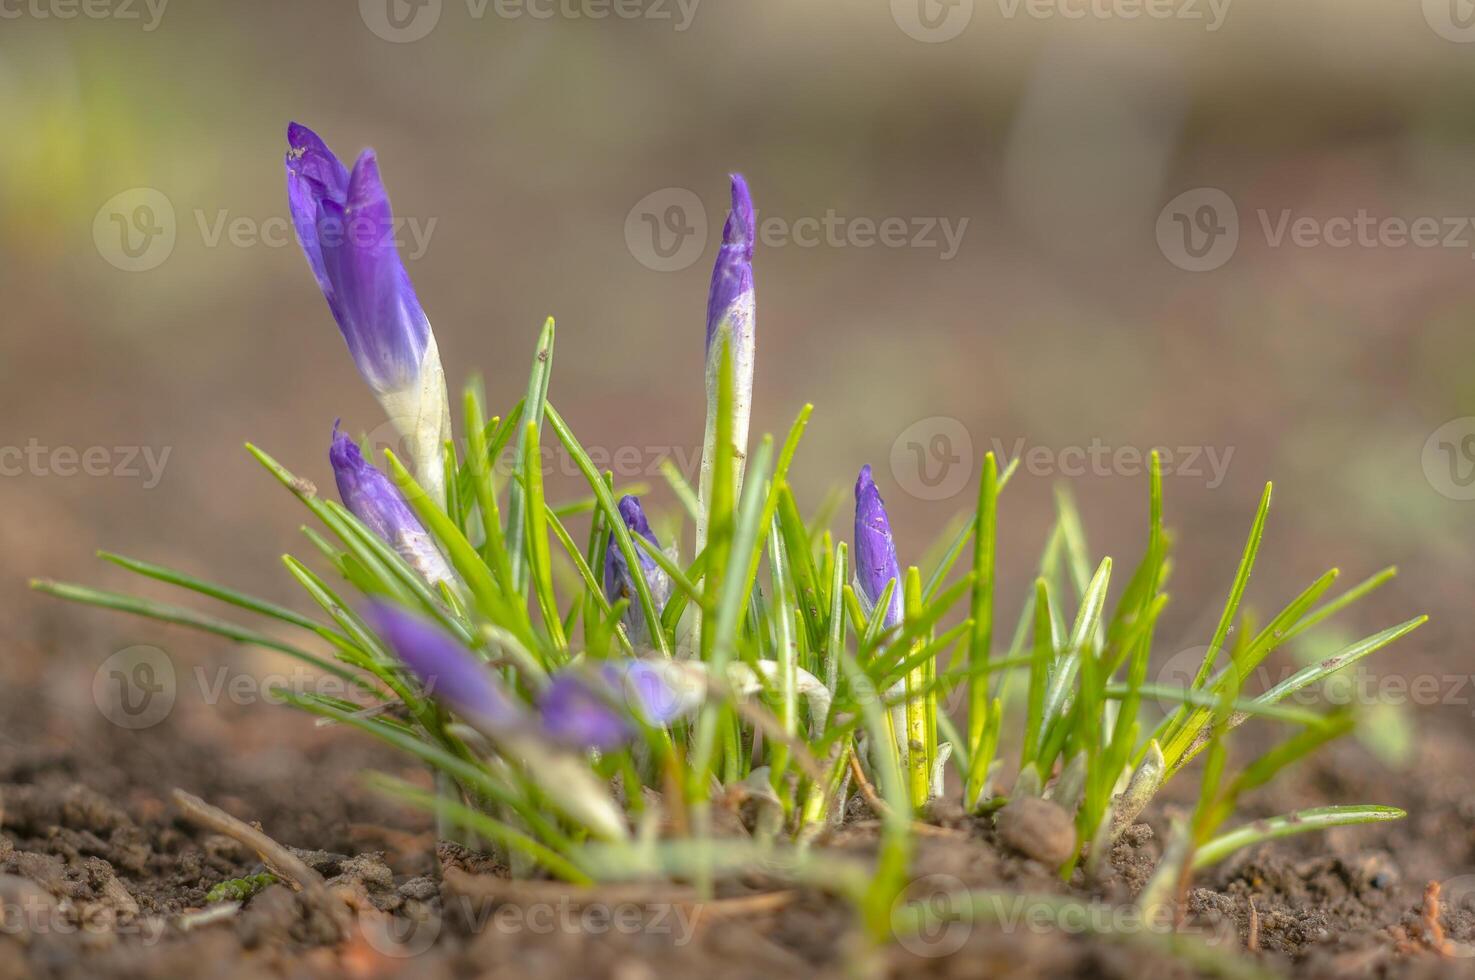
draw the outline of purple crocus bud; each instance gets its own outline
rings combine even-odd
[[[419,616],[385,603],[373,603],[366,612],[366,619],[427,691],[474,727],[494,735],[514,732],[525,725],[524,713],[505,691],[490,667],[443,629]]]
[[[621,599],[630,600],[623,619],[633,642],[648,640],[650,633],[638,600],[638,593],[634,577],[616,540],[611,536],[606,552],[604,570],[604,585],[606,597],[612,603]],[[669,575],[637,544],[639,567],[651,592],[657,611],[663,608],[670,595],[671,583]],[[619,502],[619,511],[626,526],[632,534],[642,537],[655,547],[660,548],[659,542],[651,529],[637,496],[625,495]]]
[[[675,661],[656,662],[631,659],[605,662],[596,669],[567,669],[554,677],[538,702],[543,733],[553,741],[573,747],[610,750],[630,742],[638,732],[637,720],[650,725],[666,725],[700,705],[705,686],[682,674],[683,667]]]
[[[699,490],[700,502],[696,531],[698,552],[706,545],[706,516],[709,510],[712,468],[717,460],[715,443],[721,339],[725,338],[730,351],[733,370],[733,440],[739,457],[738,474],[741,478],[741,459],[747,448],[755,362],[755,294],[752,262],[756,235],[755,211],[747,183],[739,173],[731,175],[731,210],[724,226],[723,239],[712,274],[706,323],[706,384],[708,399],[707,422]]]
[[[345,507],[389,545],[432,585],[454,581],[451,569],[401,493],[387,476],[364,460],[357,444],[341,432],[335,423],[329,455],[341,499]]]
[[[752,264],[755,234],[755,215],[751,195],[745,180],[739,173],[731,176],[731,210],[724,226],[723,239],[712,274],[707,315],[707,347],[710,354],[720,328],[726,326],[732,331],[734,348],[742,346],[752,333],[754,314],[754,281]]]
[[[373,150],[364,150],[349,171],[313,131],[295,122],[289,126],[286,162],[289,203],[294,225],[310,266],[358,368],[405,441],[419,480],[437,502],[444,503],[443,444],[450,435],[449,401],[434,334],[397,250],[394,220]]]
[[[872,476],[871,466],[862,466],[855,488],[856,503],[854,533],[855,578],[862,596],[873,609],[889,582],[895,582],[884,618],[884,626],[891,627],[901,622],[903,614],[902,580],[896,549],[886,509]]]

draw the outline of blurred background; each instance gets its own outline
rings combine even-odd
[[[747,174],[760,212],[756,431],[783,431],[805,401],[817,405],[793,478],[810,510],[871,462],[891,509],[904,562],[917,560],[973,498],[984,452],[1023,460],[1001,503],[1005,609],[1022,596],[1063,482],[1081,503],[1093,552],[1135,564],[1146,537],[1146,453],[1167,449],[1166,510],[1177,537],[1173,602],[1158,639],[1165,654],[1208,642],[1265,480],[1276,480],[1275,501],[1250,600],[1266,615],[1332,564],[1354,581],[1396,562],[1400,579],[1344,622],[1358,636],[1425,611],[1435,620],[1378,661],[1377,670],[1467,672],[1475,483],[1475,13],[1466,0],[824,0],[338,0],[333,3],[17,0],[0,4],[0,277],[8,307],[0,347],[0,683],[0,733],[13,749],[75,738],[99,663],[135,642],[257,670],[271,659],[27,592],[31,575],[140,588],[91,556],[97,546],[137,555],[299,604],[278,557],[306,551],[299,507],[241,449],[248,438],[326,489],[332,421],[364,433],[381,424],[289,229],[282,162],[288,120],[310,124],[345,158],[373,145],[403,229],[401,250],[435,329],[453,386],[479,370],[497,407],[520,398],[536,333],[547,315],[559,322],[552,398],[588,446],[608,452],[623,484],[648,483],[656,510],[676,509],[654,466],[666,455],[693,474],[702,437],[705,293],[733,169]],[[201,712],[184,693],[173,724],[242,742],[307,737],[311,724],[270,706]],[[280,775],[294,756],[264,752],[240,764]],[[577,493],[573,472],[554,457],[550,493]],[[1444,712],[1465,739],[1475,690]],[[833,524],[849,538],[848,497]]]

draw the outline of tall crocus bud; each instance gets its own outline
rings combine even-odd
[[[526,728],[525,712],[508,696],[490,667],[440,627],[420,617],[388,604],[374,602],[367,611],[365,618],[432,696],[448,706],[469,724],[492,735],[512,733]]]
[[[394,221],[373,150],[364,150],[349,172],[316,133],[294,122],[288,128],[287,179],[290,210],[305,255],[358,368],[405,441],[419,481],[439,504],[445,501],[442,447],[451,434],[447,387],[433,333],[395,244]]]
[[[611,536],[606,552],[604,570],[604,585],[606,596],[611,603],[626,598],[630,603],[624,615],[624,621],[633,643],[648,640],[651,634],[640,605],[634,576],[616,540]],[[645,552],[637,546],[639,567],[651,592],[657,610],[663,608],[670,595],[671,583],[669,575]],[[637,496],[626,495],[618,502],[619,513],[631,534],[640,536],[658,549],[660,544],[650,527]]]
[[[755,361],[755,295],[752,263],[756,233],[754,207],[746,181],[740,174],[731,174],[731,209],[724,227],[723,239],[713,271],[708,301],[706,339],[706,380],[708,407],[699,494],[701,506],[697,522],[697,547],[699,552],[706,544],[706,516],[709,509],[712,471],[716,461],[716,429],[721,341],[730,349],[733,372],[733,441],[740,458],[747,446]]]
[[[388,544],[432,585],[454,581],[451,569],[429,535],[397,488],[387,476],[364,460],[357,443],[341,433],[335,423],[329,455],[341,499],[345,507]]]
[[[901,622],[903,613],[902,592],[903,583],[894,541],[885,505],[873,480],[871,467],[867,465],[861,469],[855,488],[856,503],[854,533],[855,577],[861,593],[873,609],[890,582],[895,582],[884,617],[884,626],[891,627]]]

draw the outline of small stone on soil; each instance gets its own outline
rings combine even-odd
[[[1015,851],[1049,866],[1060,866],[1074,854],[1076,840],[1075,829],[1069,815],[1059,806],[1047,800],[1025,797],[1013,801],[1001,809],[994,817],[996,830],[1002,843]]]

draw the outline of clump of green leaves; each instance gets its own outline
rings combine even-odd
[[[108,561],[277,624],[273,633],[177,606],[71,585],[37,581],[42,592],[189,627],[285,654],[353,683],[353,697],[283,691],[287,701],[326,720],[361,730],[421,760],[438,774],[435,792],[376,775],[374,783],[505,854],[518,872],[579,882],[660,873],[706,882],[761,861],[851,896],[881,933],[907,875],[913,822],[939,794],[960,793],[967,808],[987,810],[1011,796],[1044,795],[1073,815],[1078,845],[1060,874],[1099,869],[1111,842],[1195,756],[1205,755],[1200,803],[1163,867],[1158,891],[1247,844],[1303,830],[1401,815],[1388,807],[1326,807],[1219,833],[1241,797],[1350,727],[1346,714],[1316,714],[1284,700],[1409,633],[1422,617],[1368,636],[1259,693],[1242,689],[1257,667],[1285,643],[1336,616],[1392,576],[1390,569],[1334,597],[1335,569],[1320,577],[1257,630],[1243,607],[1271,500],[1267,486],[1214,633],[1192,684],[1177,689],[1148,682],[1155,628],[1168,601],[1171,538],[1164,526],[1161,471],[1152,460],[1145,551],[1114,597],[1113,559],[1092,556],[1074,502],[1062,491],[1028,600],[1009,630],[998,629],[995,605],[997,512],[1014,471],[985,456],[975,511],[925,572],[914,565],[886,588],[904,590],[904,621],[885,626],[886,596],[868,609],[852,586],[847,543],[830,533],[829,507],[807,518],[788,480],[812,409],[804,406],[781,444],[767,436],[746,457],[736,452],[731,359],[721,355],[714,436],[718,454],[706,507],[673,466],[664,469],[679,515],[705,527],[706,547],[684,559],[629,531],[616,504],[625,488],[599,470],[549,396],[554,328],[550,320],[541,334],[525,399],[489,419],[480,384],[468,385],[462,403],[465,444],[445,446],[445,507],[428,496],[392,452],[383,462],[456,574],[433,587],[355,515],[253,445],[249,452],[312,514],[308,559],[285,555],[283,565],[318,610],[311,616],[154,564],[104,553]],[[366,598],[411,610],[454,639],[530,711],[560,674],[638,657],[665,665],[700,693],[696,711],[663,724],[642,723],[628,748],[591,752],[480,731],[418,682],[360,612]],[[874,786],[884,823],[877,867],[865,873],[807,847],[842,819],[848,798]],[[661,605],[641,574],[631,598],[607,596],[596,573],[612,547],[636,570],[645,554],[672,580],[672,597]],[[1228,772],[1227,735],[1251,719],[1287,729],[1278,745],[1235,775]],[[543,445],[559,446],[588,484],[582,500],[548,501],[540,461]],[[712,810],[735,799],[750,803],[752,841],[718,840]],[[635,607],[654,628],[634,639],[624,618]],[[1147,709],[1161,700],[1176,706],[1159,719]]]

